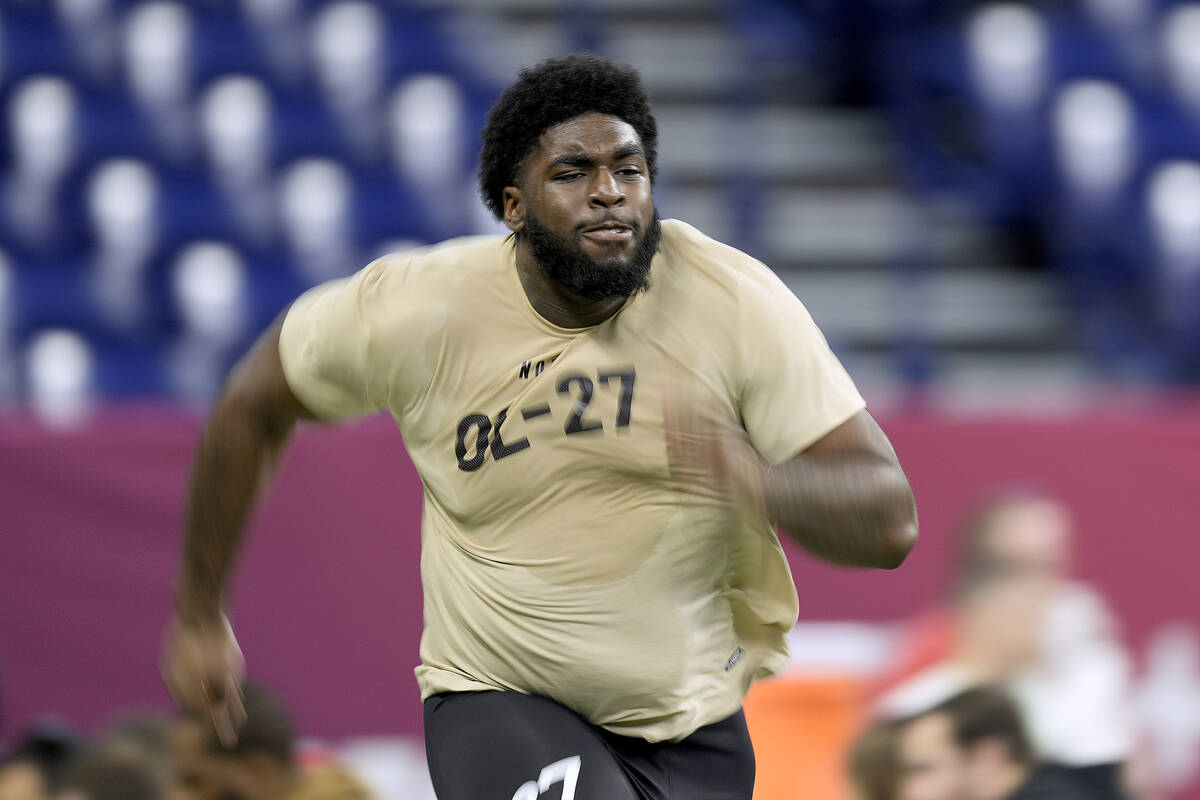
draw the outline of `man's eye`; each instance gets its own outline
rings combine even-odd
[[[577,179],[583,176],[583,173],[579,172],[571,172],[567,173],[563,173],[555,176],[555,180],[560,181],[569,181]]]
[[[634,167],[625,167],[618,170],[618,174],[629,177],[630,176],[634,177],[642,175],[640,168]]]

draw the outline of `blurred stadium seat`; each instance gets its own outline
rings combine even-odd
[[[177,256],[172,267],[172,290],[173,304],[182,321],[182,331],[173,345],[169,364],[171,387],[179,396],[201,403],[213,394],[222,380],[232,354],[230,350],[247,336],[249,295],[245,265],[240,255],[230,245],[209,241],[189,243]]]
[[[361,0],[241,0],[227,4],[168,0],[57,0],[51,3],[13,2],[0,7],[0,106],[6,116],[0,242],[13,263],[13,336],[21,346],[44,327],[66,327],[85,336],[104,375],[110,362],[167,365],[185,322],[171,299],[169,266],[188,243],[209,238],[231,246],[246,268],[248,335],[308,284],[358,268],[386,242],[422,242],[499,229],[475,199],[473,172],[479,126],[492,99],[520,64],[583,46],[638,64],[655,97],[664,137],[660,208],[766,260],[803,297],[862,385],[903,390],[933,382],[950,389],[1009,379],[1085,387],[1092,378],[1187,380],[1197,375],[1194,311],[1166,309],[1158,276],[1169,274],[1158,254],[1159,228],[1146,196],[1161,163],[1200,158],[1200,3],[1162,0],[1080,0],[1057,4],[869,0],[796,4],[774,0],[635,3],[609,0],[581,9],[535,0],[384,2]],[[99,175],[114,159],[139,163],[142,231],[118,244],[115,218],[99,214],[89,199]],[[128,384],[99,382],[104,396],[172,392],[166,365]],[[924,313],[895,309],[896,291]]]
[[[884,82],[897,114],[904,118],[919,109],[955,108],[957,131],[966,131],[967,140],[949,148],[948,130],[933,123],[900,119],[900,130],[923,189],[952,197],[1000,227],[1021,226],[1044,243],[1099,375],[1188,382],[1197,378],[1195,311],[1169,304],[1160,289],[1166,272],[1156,242],[1162,242],[1161,220],[1145,195],[1162,193],[1153,186],[1164,163],[1197,158],[1198,59],[1200,36],[1200,3],[1139,0],[1089,0],[1048,6],[986,3],[965,17],[926,18],[907,32],[909,67],[896,60],[899,76]],[[958,78],[963,63],[970,64],[971,85]],[[1175,299],[1195,291],[1172,282]],[[1172,202],[1195,200],[1172,191]],[[1176,209],[1173,216],[1191,214],[1188,209]]]
[[[331,159],[308,158],[290,165],[282,175],[278,189],[280,210],[285,237],[292,258],[309,283],[315,283],[350,272],[357,264],[352,232],[353,187],[347,169]]]
[[[271,158],[272,102],[268,91],[259,79],[242,75],[231,75],[216,80],[205,90],[200,107],[200,128],[207,165],[226,205],[230,208],[239,235],[250,244],[261,247],[269,244],[275,228],[269,185]]]
[[[33,409],[43,422],[54,427],[67,426],[77,421],[86,411],[94,390],[94,362],[91,350],[82,337],[69,331],[52,329],[39,333],[29,345],[26,357],[30,397]]]

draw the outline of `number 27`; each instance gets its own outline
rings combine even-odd
[[[570,395],[573,384],[578,386],[579,393],[572,408],[563,431],[568,435],[602,430],[603,426],[601,420],[585,419],[584,415],[593,397],[595,386],[591,378],[581,374],[575,373],[563,376],[557,385],[557,392],[561,395]],[[633,366],[626,369],[599,371],[598,378],[602,384],[609,385],[613,379],[620,379],[620,392],[616,428],[629,427],[636,375]]]

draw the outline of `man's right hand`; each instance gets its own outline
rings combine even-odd
[[[208,720],[222,745],[228,748],[236,744],[238,730],[245,720],[240,685],[245,673],[245,662],[228,620],[221,614],[218,619],[207,622],[183,622],[177,616],[171,623],[166,634],[161,669],[165,684],[174,701],[183,709],[201,715]]]

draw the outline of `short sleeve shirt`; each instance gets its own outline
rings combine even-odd
[[[571,330],[551,324],[533,309],[520,283],[512,238],[473,237],[418,251],[384,256],[351,277],[311,289],[287,312],[279,349],[289,386],[310,411],[326,419],[341,419],[386,409],[396,421],[424,486],[422,554],[425,624],[417,677],[423,697],[446,691],[505,690],[548,696],[612,732],[654,741],[675,740],[735,712],[751,682],[786,665],[785,635],[797,618],[796,590],[770,519],[730,507],[717,492],[677,479],[668,465],[663,402],[683,400],[746,430],[753,447],[772,465],[799,453],[861,410],[865,403],[801,303],[766,266],[678,221],[666,220],[649,287],[598,326]]]

